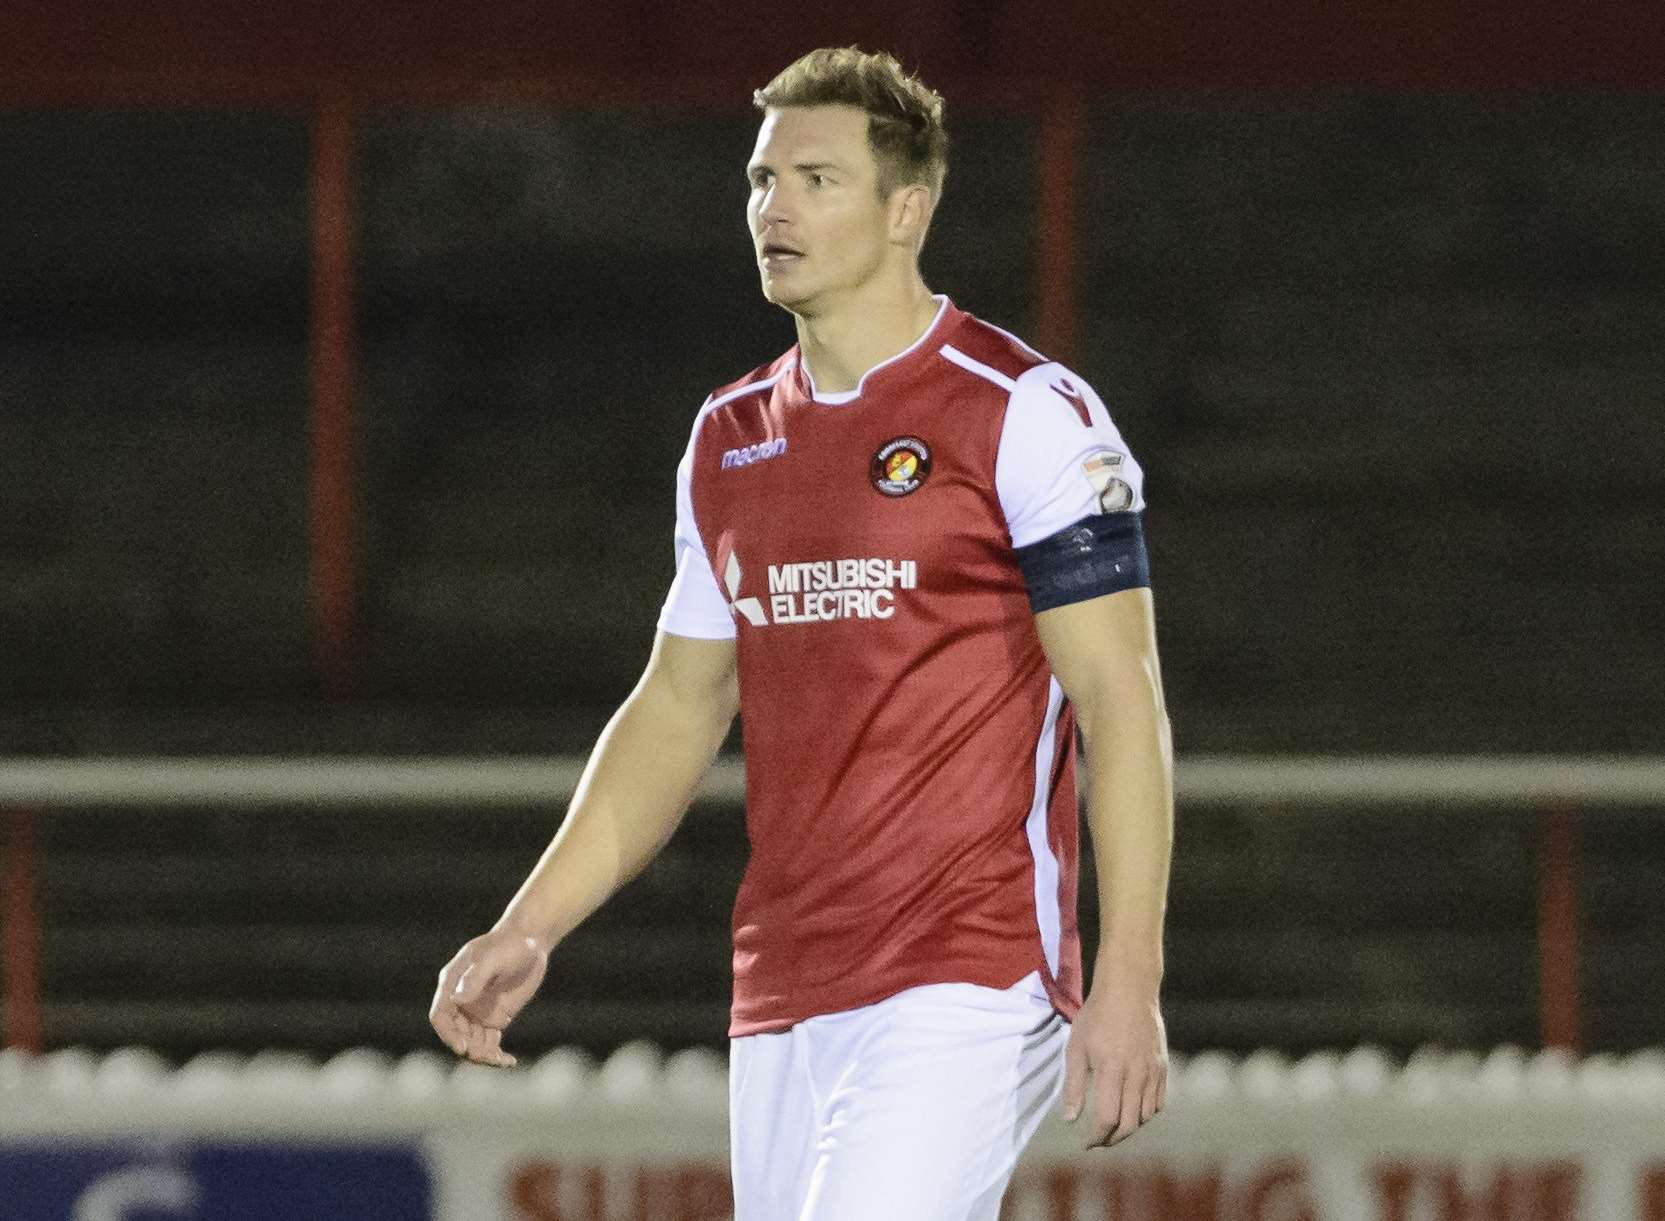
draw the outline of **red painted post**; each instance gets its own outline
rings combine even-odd
[[[1564,805],[1547,810],[1543,820],[1538,893],[1542,1036],[1544,1045],[1576,1054],[1581,1049],[1579,919],[1577,888],[1577,828],[1575,812]]]
[[[1037,152],[1037,176],[1036,341],[1040,350],[1053,359],[1073,365],[1077,338],[1077,288],[1080,253],[1079,230],[1080,152],[1084,105],[1079,94],[1065,89],[1042,105]]]
[[[15,809],[5,814],[6,846],[4,868],[0,875],[0,966],[4,979],[5,1045],[38,1054],[43,1048],[39,963],[41,938],[38,913],[36,854],[33,812]]]
[[[355,604],[352,400],[355,369],[352,164],[353,156],[353,115],[348,101],[333,98],[319,104],[313,118],[313,144],[310,174],[311,291],[311,380],[312,402],[310,509],[311,583],[318,642],[318,664],[322,684],[332,694],[346,690],[350,676]]]

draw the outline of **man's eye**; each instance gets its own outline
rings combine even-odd
[[[818,173],[811,173],[808,178],[809,184],[813,187],[819,188],[825,185],[826,181],[824,176]]]

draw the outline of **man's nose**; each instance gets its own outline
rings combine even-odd
[[[791,208],[787,192],[782,189],[781,183],[777,180],[771,183],[765,191],[759,207],[759,216],[767,222],[789,222],[791,218]]]

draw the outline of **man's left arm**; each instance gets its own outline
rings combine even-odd
[[[1151,589],[1140,586],[1040,611],[1034,620],[1052,670],[1074,707],[1084,740],[1088,787],[1087,816],[1095,854],[1101,930],[1090,991],[1069,1035],[1063,1096],[1066,1118],[1073,1123],[1082,1113],[1089,1119],[1086,1146],[1111,1146],[1124,1140],[1165,1105],[1168,1068],[1167,1044],[1159,997],[1163,968],[1163,926],[1173,834],[1172,747],[1159,670]]]

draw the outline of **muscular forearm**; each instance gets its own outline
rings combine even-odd
[[[1162,936],[1173,838],[1172,747],[1168,720],[1162,706],[1159,679],[1152,675],[1151,684],[1119,692],[1101,708],[1080,708],[1089,786],[1087,817],[1094,850],[1100,906],[1099,962],[1142,972],[1148,970],[1159,981],[1163,971]]]
[[[654,857],[676,829],[723,740],[733,716],[732,708],[693,706],[663,686],[645,682],[622,705],[600,737],[580,781],[564,823],[498,923],[538,940],[546,949],[560,941]]]

